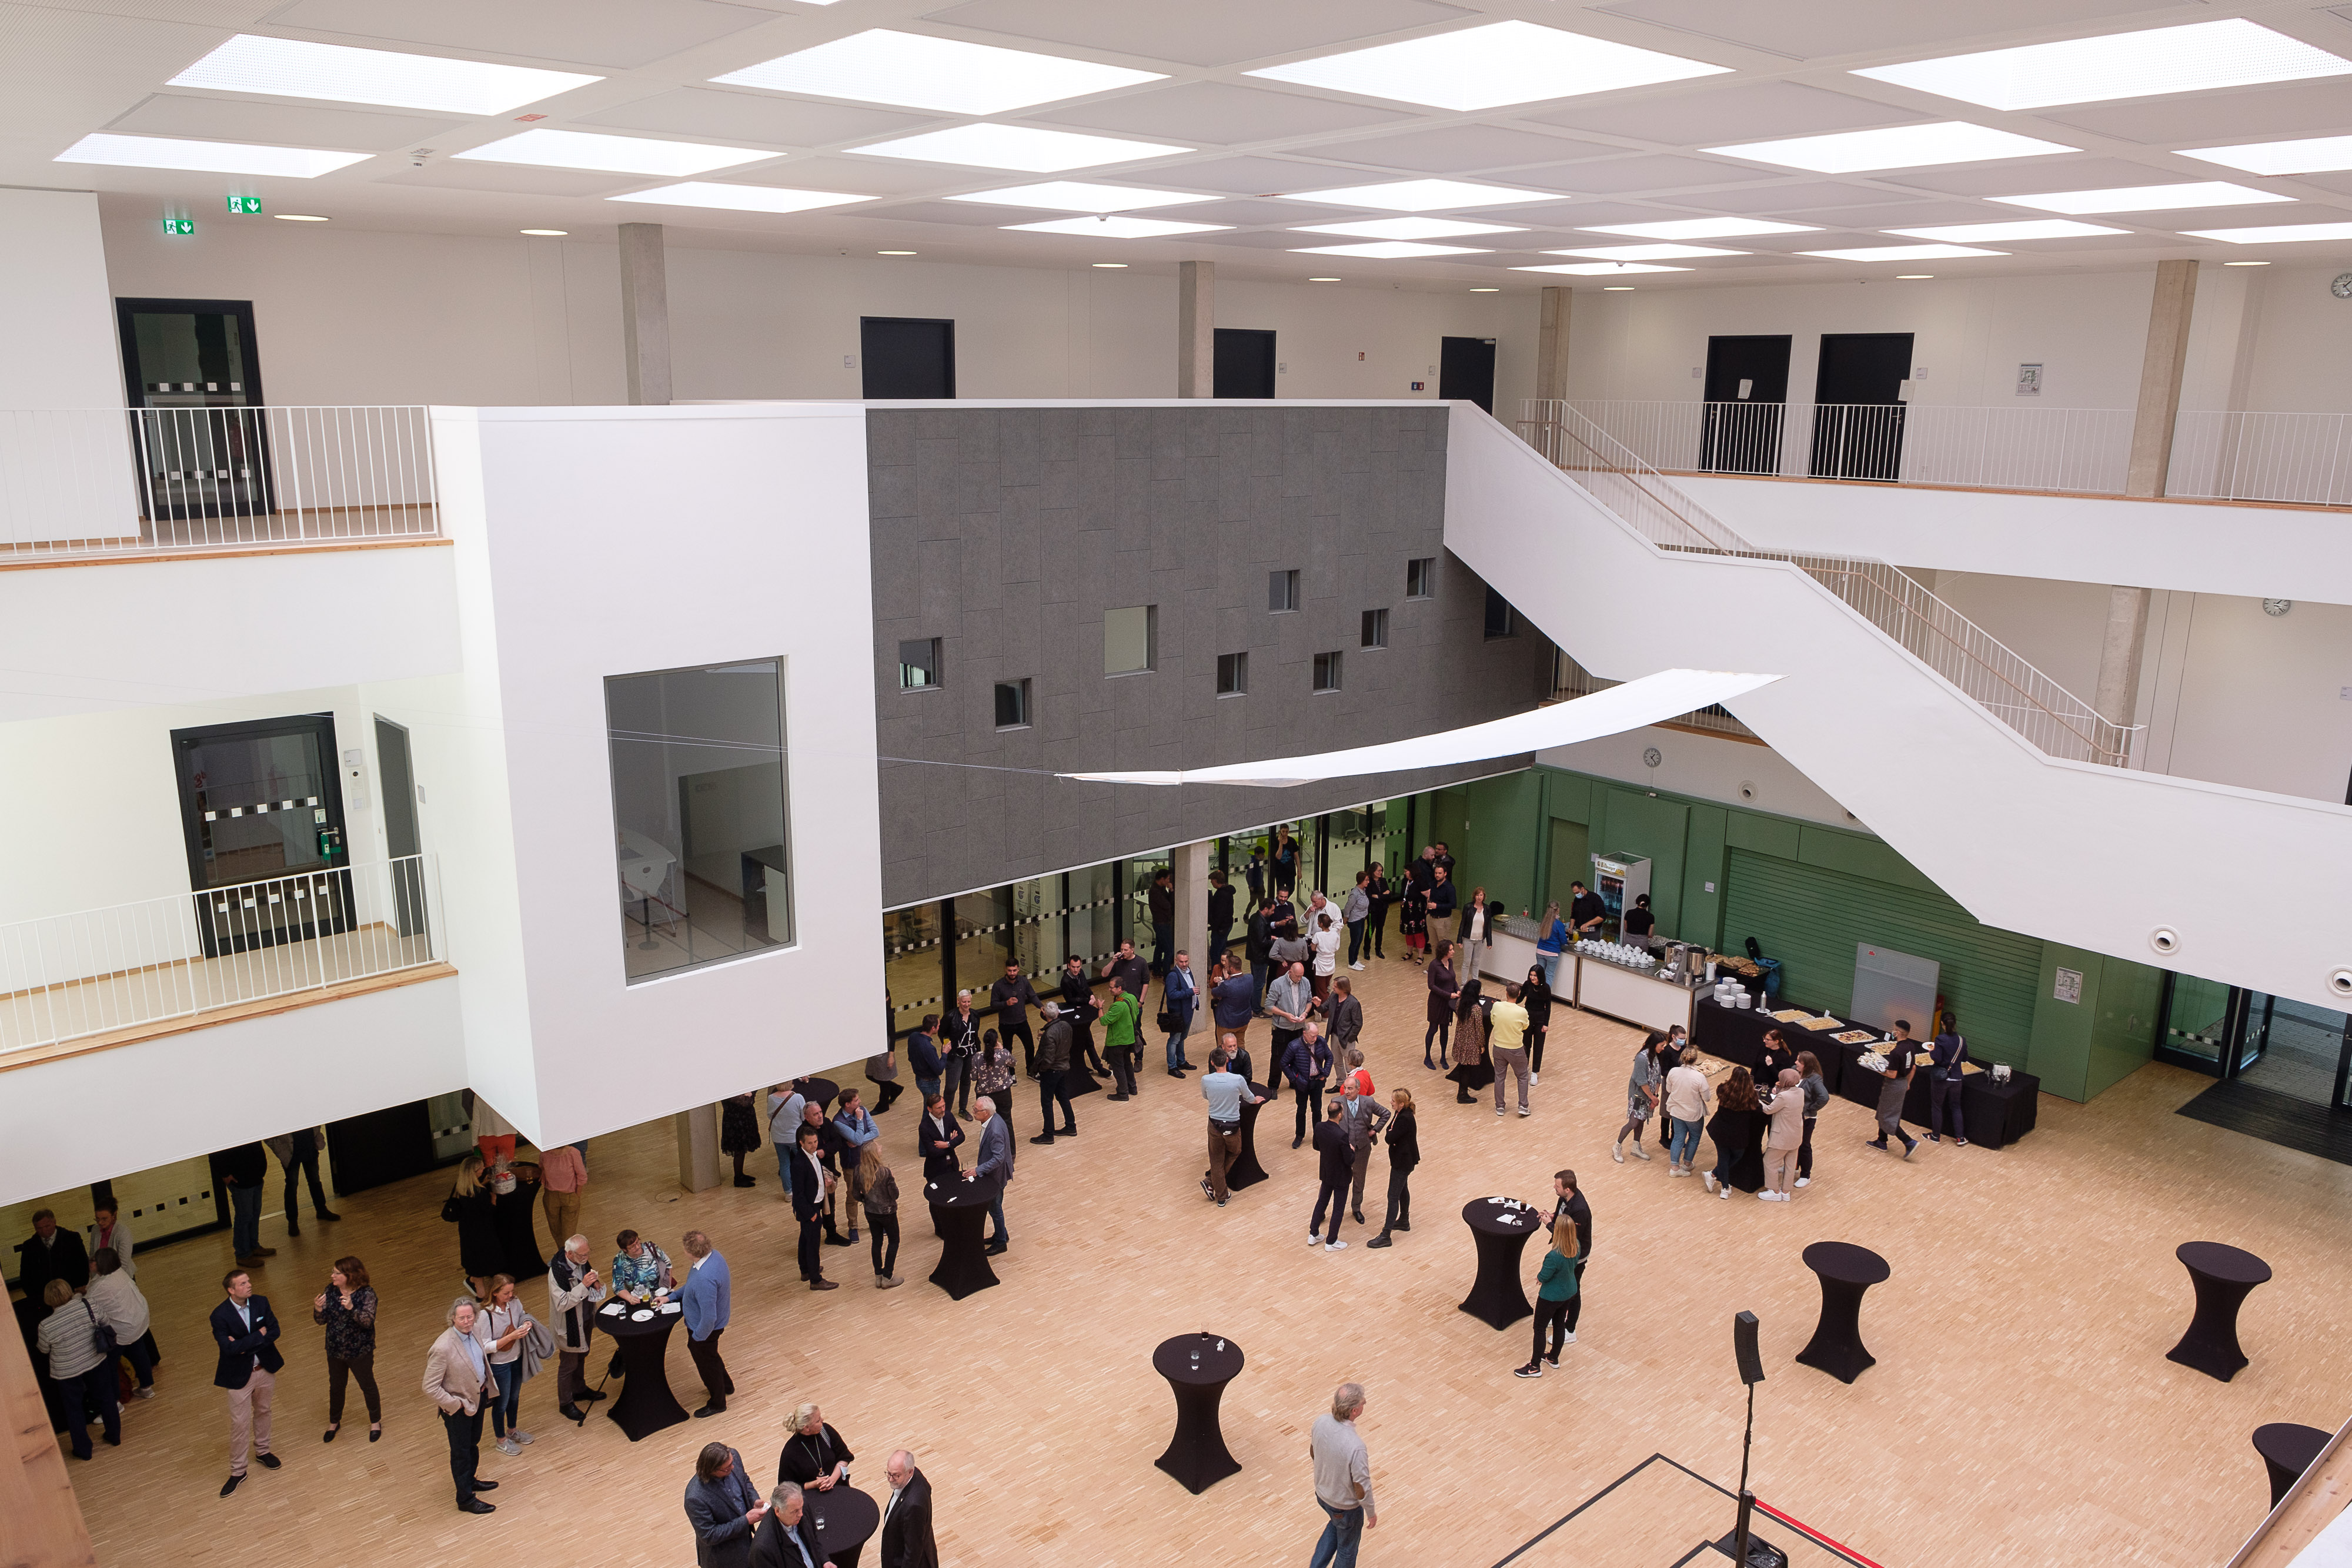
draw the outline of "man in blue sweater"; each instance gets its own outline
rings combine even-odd
[[[689,1353],[708,1393],[706,1404],[693,1413],[698,1419],[723,1412],[735,1385],[719,1354],[719,1341],[731,1316],[731,1281],[726,1261],[701,1230],[692,1230],[683,1237],[684,1249],[693,1260],[680,1289],[683,1312],[689,1337]]]

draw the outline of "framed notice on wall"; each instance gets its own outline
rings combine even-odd
[[[2084,979],[2082,971],[2059,967],[2054,973],[2053,999],[2064,1003],[2080,1004]]]
[[[2016,395],[2020,397],[2038,397],[2042,393],[2044,366],[2040,363],[2021,363],[2017,369]]]

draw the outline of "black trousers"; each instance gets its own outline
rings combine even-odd
[[[1537,1027],[1528,1031],[1532,1038],[1530,1051],[1530,1074],[1538,1074],[1540,1071],[1545,1042],[1549,1025]]]
[[[1386,1208],[1382,1231],[1383,1236],[1397,1228],[1400,1223],[1409,1224],[1410,1192],[1408,1184],[1412,1166],[1400,1166],[1391,1162],[1387,1191]]]
[[[1213,961],[1215,956],[1224,954],[1230,946],[1232,925],[1228,925],[1222,926],[1211,926],[1210,931],[1209,956]],[[1202,967],[1205,972],[1206,964]]]
[[[735,1392],[735,1386],[719,1354],[719,1341],[724,1330],[715,1330],[708,1337],[698,1339],[689,1337],[689,1354],[712,1403],[720,1405]]]
[[[121,1436],[121,1420],[118,1396],[118,1362],[110,1355],[93,1367],[68,1378],[57,1380],[58,1404],[65,1417],[65,1426],[74,1455],[86,1460],[91,1458],[93,1448],[88,1430],[89,1412],[94,1408],[103,1425],[103,1433],[110,1443],[119,1443]]]
[[[797,1251],[799,1267],[803,1279],[812,1281],[822,1277],[822,1255],[823,1233],[826,1227],[824,1215],[821,1214],[815,1217],[803,1219],[799,1222]]]
[[[1002,1040],[1009,1050],[1013,1040],[1019,1040],[1023,1045],[1024,1071],[1031,1076],[1035,1076],[1035,1045],[1027,1017],[1027,1009],[1024,1007],[1016,1010],[1009,1009],[1000,1012],[999,1019]]]
[[[292,1158],[282,1166],[285,1178],[285,1213],[290,1227],[299,1224],[297,1177],[298,1171],[306,1176],[313,1208],[317,1215],[323,1216],[330,1210],[324,1192],[316,1149],[297,1151]]]
[[[1137,1047],[1131,1044],[1106,1046],[1106,1053],[1117,1092],[1132,1095],[1137,1092],[1136,1065]]]
[[[877,1103],[874,1108],[875,1113],[886,1113],[904,1091],[902,1085],[895,1082],[885,1082],[877,1084]]]
[[[1431,1045],[1434,1042],[1441,1059],[1444,1057],[1449,1048],[1449,1040],[1452,1019],[1450,1016],[1443,1022],[1431,1022],[1426,1027],[1424,1040],[1424,1056],[1426,1061]]]
[[[372,1425],[381,1421],[380,1396],[373,1373],[373,1358],[372,1354],[352,1361],[329,1356],[328,1361],[330,1382],[330,1425],[340,1427],[345,1405],[348,1379],[355,1378],[359,1385]]]
[[[450,1466],[456,1490],[457,1500],[460,1507],[473,1500],[484,1409],[478,1405],[473,1412],[442,1413],[450,1455]],[[483,1393],[486,1400],[492,1396],[487,1387]]]
[[[1039,1073],[1039,1087],[1043,1132],[1049,1134],[1056,1132],[1055,1107],[1058,1101],[1062,1130],[1075,1132],[1075,1116],[1067,1089],[1066,1070],[1047,1070]]]
[[[1370,911],[1367,924],[1367,936],[1370,948],[1373,956],[1383,956],[1382,945],[1387,915],[1387,907],[1383,904],[1375,904]]]
[[[1549,1359],[1556,1364],[1566,1334],[1573,1333],[1580,1307],[1580,1294],[1559,1301],[1538,1298],[1535,1304],[1532,1360]],[[1547,1354],[1545,1343],[1547,1327],[1550,1332],[1550,1347]]]
[[[878,1213],[869,1210],[867,1217],[874,1271],[878,1276],[893,1275],[899,1245],[899,1227],[896,1213]]]
[[[1319,1188],[1318,1200],[1310,1223],[1310,1236],[1321,1229],[1326,1204],[1330,1206],[1330,1218],[1327,1243],[1338,1241],[1341,1222],[1346,1213],[1348,1177],[1324,1178]]]
[[[1313,1125],[1322,1121],[1322,1098],[1324,1091],[1323,1085],[1300,1086],[1294,1084],[1293,1091],[1297,1104],[1295,1122],[1295,1139],[1304,1140]]]
[[[1805,1116],[1802,1123],[1802,1140],[1798,1155],[1797,1169],[1799,1176],[1809,1179],[1811,1174],[1813,1159],[1813,1134],[1817,1119],[1813,1116]]]
[[[1074,1020],[1072,1051],[1069,1071],[1080,1071],[1082,1062],[1097,1074],[1107,1074],[1108,1070],[1097,1049],[1092,1031],[1092,1020]]]

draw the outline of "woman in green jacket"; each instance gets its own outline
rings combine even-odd
[[[1539,1268],[1532,1357],[1527,1364],[1515,1370],[1515,1375],[1525,1378],[1541,1377],[1546,1364],[1557,1368],[1562,1344],[1575,1343],[1575,1325],[1580,1306],[1575,1261],[1578,1250],[1578,1239],[1573,1220],[1563,1215],[1554,1226],[1552,1243]],[[1545,1352],[1546,1327],[1551,1330],[1551,1345],[1548,1357]]]

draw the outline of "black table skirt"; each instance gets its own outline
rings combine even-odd
[[[1995,1083],[1990,1071],[1970,1072],[1965,1076],[1961,1109],[1967,1136],[1972,1145],[1999,1148],[2014,1142],[2034,1128],[2038,1108],[2039,1078],[2014,1069],[2007,1084]],[[1923,1066],[1915,1075],[1906,1093],[1903,1120],[1919,1128],[1933,1128],[1931,1090],[1927,1070]]]
[[[1245,1359],[1237,1344],[1218,1336],[1189,1333],[1162,1342],[1154,1351],[1153,1368],[1170,1384],[1177,1407],[1177,1423],[1170,1446],[1154,1463],[1195,1495],[1243,1468],[1231,1454],[1222,1436],[1219,1409],[1224,1390],[1242,1369]],[[1196,1364],[1191,1357],[1197,1349],[1201,1358]]]
[[[1706,1054],[1754,1070],[1762,1056],[1762,1038],[1770,1029],[1780,1028],[1793,1051],[1811,1051],[1822,1066],[1824,1084],[1833,1096],[1842,1092],[1845,1068],[1860,1054],[1861,1047],[1840,1044],[1829,1037],[1840,1030],[1810,1031],[1798,1025],[1780,1024],[1766,1009],[1725,1008],[1704,997],[1696,1001],[1691,1036],[1696,1046]]]
[[[985,1176],[967,1182],[957,1175],[926,1186],[923,1195],[943,1243],[940,1259],[928,1279],[957,1301],[1002,1282],[993,1272],[985,1251],[984,1235],[990,1202],[1002,1193],[1003,1183]]]
[[[666,1349],[670,1333],[683,1320],[683,1312],[659,1312],[647,1323],[630,1322],[626,1312],[617,1315],[597,1314],[596,1328],[614,1342],[622,1364],[624,1382],[620,1396],[610,1403],[605,1413],[634,1443],[691,1418],[675,1396],[667,1379]]]
[[[1851,1384],[1877,1359],[1864,1346],[1859,1331],[1859,1313],[1864,1295],[1870,1286],[1889,1279],[1892,1270],[1881,1257],[1866,1249],[1848,1243],[1819,1241],[1805,1248],[1801,1260],[1818,1276],[1823,1299],[1814,1335],[1794,1359]]]
[[[841,1485],[825,1491],[805,1489],[803,1502],[810,1516],[824,1521],[817,1530],[819,1542],[834,1568],[855,1568],[865,1543],[875,1535],[880,1522],[880,1506],[872,1496],[851,1486]]]
[[[2238,1313],[2246,1295],[2273,1276],[2269,1266],[2254,1255],[2224,1244],[2194,1240],[2178,1247],[2175,1254],[2191,1277],[2195,1301],[2192,1321],[2179,1342],[2167,1354],[2166,1358],[2225,1382],[2249,1364],[2237,1335]]]
[[[1476,1247],[1477,1268],[1472,1289],[1458,1309],[1501,1331],[1533,1314],[1521,1283],[1521,1259],[1528,1238],[1546,1234],[1541,1210],[1519,1211],[1533,1216],[1533,1221],[1522,1227],[1506,1227],[1496,1218],[1499,1207],[1481,1197],[1464,1205],[1463,1219],[1472,1228]]]
[[[2333,1438],[2328,1431],[2294,1423],[2272,1423],[2255,1428],[2251,1440],[2265,1465],[2270,1485],[2270,1505],[2273,1510]]]
[[[1226,1183],[1229,1193],[1237,1192],[1268,1179],[1268,1175],[1258,1159],[1255,1145],[1255,1125],[1265,1104],[1276,1103],[1271,1091],[1265,1085],[1251,1082],[1249,1089],[1263,1103],[1253,1103],[1244,1098],[1241,1107],[1241,1151],[1227,1169]]]

